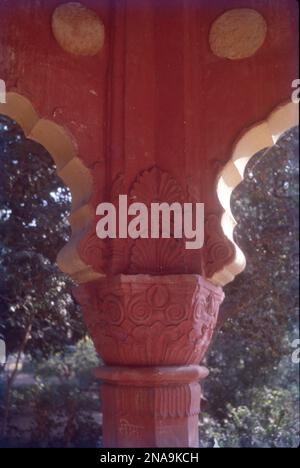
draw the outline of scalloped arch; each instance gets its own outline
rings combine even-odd
[[[16,121],[23,131],[26,137],[42,145],[49,153],[55,162],[58,175],[69,188],[72,198],[71,213],[69,219],[72,232],[70,240],[57,255],[57,263],[60,269],[78,282],[87,282],[102,276],[91,267],[83,262],[78,253],[77,246],[84,235],[89,231],[93,218],[93,209],[89,203],[93,188],[92,176],[89,170],[83,163],[79,157],[76,142],[70,133],[63,127],[48,119],[40,118],[30,101],[26,97],[14,92],[7,92],[5,103],[0,103],[0,113]]]
[[[217,194],[220,202],[224,210],[221,221],[222,229],[227,238],[231,241],[235,248],[235,257],[233,261],[214,274],[209,280],[216,284],[224,286],[235,278],[235,276],[243,271],[246,265],[246,260],[244,254],[234,241],[233,234],[234,229],[237,224],[232,213],[230,203],[232,192],[243,180],[246,166],[250,159],[259,151],[273,146],[284,132],[298,125],[299,121],[299,112],[298,105],[291,102],[282,104],[278,107],[263,121],[256,124],[247,130],[243,132],[234,145],[231,158],[221,171],[217,179]]]

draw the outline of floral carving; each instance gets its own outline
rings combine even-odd
[[[100,272],[104,270],[105,266],[105,252],[104,241],[98,238],[97,236],[95,227],[93,227],[88,235],[82,239],[79,245],[78,250],[79,250],[81,259],[88,265],[92,266],[95,271]]]
[[[123,322],[124,318],[124,312],[122,303],[117,296],[116,296],[112,294],[110,295],[105,296],[102,302],[101,309],[103,316],[109,314],[109,320],[111,324],[116,326],[121,324]]]
[[[115,251],[115,258],[123,258],[124,269],[119,268],[116,272],[121,272],[157,274],[171,274],[190,273],[205,274],[206,277],[210,277],[233,259],[234,253],[233,246],[225,236],[222,230],[219,217],[214,214],[206,214],[205,231],[205,243],[204,248],[198,251],[185,250],[184,239],[176,239],[172,237],[168,239],[139,239],[127,242],[127,254],[124,250],[124,243],[119,249],[120,255]],[[173,177],[157,168],[153,168],[142,173],[133,185],[129,195],[131,201],[139,201],[148,205],[152,202],[166,202],[170,204],[174,202],[201,202],[190,195],[192,187],[186,193]]]
[[[143,324],[148,321],[151,317],[152,313],[152,309],[148,302],[142,302],[138,299],[137,298],[133,298],[129,305],[130,317],[133,323],[138,324],[136,325]]]
[[[110,253],[111,259],[110,266],[110,270],[113,274],[126,273],[180,273],[184,262],[184,245],[182,240],[172,238],[170,239],[138,239],[133,241],[132,239],[115,239],[110,241]],[[182,189],[175,179],[167,173],[162,171],[158,167],[154,167],[140,174],[133,184],[128,196],[130,202],[142,202],[149,206],[153,202],[164,202],[171,203],[184,201],[184,194]],[[111,199],[117,207],[118,194],[124,194],[124,183],[122,174],[119,174],[113,184],[111,195]]]
[[[167,274],[174,274],[182,272],[184,261],[184,246],[181,239],[169,238],[171,239],[137,239],[132,247],[130,262],[130,267],[129,269],[130,273]]]
[[[216,272],[222,269],[222,267],[231,262],[234,256],[234,248],[232,243],[225,237],[221,227],[220,219],[216,214],[211,214],[207,216],[205,223],[205,238],[204,253],[205,275],[208,279]]]
[[[199,363],[203,357],[209,344],[216,324],[219,306],[223,298],[222,290],[216,287],[195,275],[177,275],[161,277],[139,275],[135,276],[120,276],[100,282],[94,283],[93,294],[97,295],[96,307],[92,307],[91,312],[84,306],[84,314],[90,331],[95,340],[96,346],[105,363],[112,365],[179,365]],[[78,288],[84,291],[89,285],[82,285]],[[82,293],[80,297],[86,297],[86,293]]]
[[[160,308],[165,306],[169,299],[169,291],[167,287],[162,285],[157,284],[152,286],[147,290],[147,291],[146,295],[147,301],[150,305],[155,307]]]
[[[177,324],[182,322],[187,318],[188,312],[188,308],[183,304],[172,304],[167,307],[166,312],[166,316],[168,321],[173,324]]]
[[[175,179],[166,172],[161,171],[158,167],[154,167],[144,172],[137,178],[130,192],[130,197],[131,201],[135,201],[142,202],[148,205],[152,202],[166,202],[170,204],[174,202],[184,202],[184,194],[182,189]]]
[[[234,255],[234,248],[228,239],[224,236],[218,215],[206,213],[205,228],[205,243],[203,248],[198,250],[189,250],[185,248],[185,239],[177,239],[172,236],[173,229],[171,225],[171,236],[168,240],[163,238],[155,239],[111,239],[101,240],[96,236],[96,223],[80,244],[79,250],[81,258],[96,271],[112,274],[175,274],[190,273],[201,274],[208,278],[225,265],[231,262]],[[152,168],[141,173],[136,179],[128,193],[128,202],[143,202],[149,207],[151,202],[165,202],[170,204],[174,202],[202,202],[191,195],[192,186],[186,192],[172,176],[156,167]],[[123,174],[119,174],[112,185],[110,200],[116,207],[118,217],[118,198],[120,194],[126,194]]]

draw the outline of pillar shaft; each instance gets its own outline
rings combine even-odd
[[[103,407],[103,442],[106,447],[198,447],[198,418],[200,410],[201,388],[199,381],[208,375],[206,367],[194,366],[152,367],[131,368],[127,367],[105,367],[97,369],[96,376],[102,380],[101,396]]]

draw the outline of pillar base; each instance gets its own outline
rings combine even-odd
[[[156,367],[102,367],[95,370],[96,377],[102,381],[101,393],[103,412],[103,446],[109,448],[116,447],[120,448],[131,447],[198,447],[198,418],[200,410],[201,388],[199,381],[205,378],[208,374],[208,370],[204,367],[196,365],[188,366]]]

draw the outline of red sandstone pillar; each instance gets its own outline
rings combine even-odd
[[[156,367],[103,367],[98,370],[97,375],[103,382],[101,391],[103,406],[103,443],[105,447],[199,447],[198,423],[200,408],[201,391],[200,380],[208,375],[208,370],[204,367],[190,365],[188,366]]]
[[[160,276],[138,275],[120,275],[104,281],[86,284],[77,289],[76,296],[83,306],[84,317],[98,351],[106,365],[98,369],[96,375],[102,380],[103,442],[106,447],[198,447],[198,418],[200,410],[201,392],[200,381],[208,375],[208,369],[199,366],[209,344],[216,324],[219,306],[223,298],[222,290],[197,275],[174,275]]]
[[[7,101],[0,104],[0,112],[17,120],[27,136],[43,145],[54,158],[60,176],[72,191],[71,239],[58,256],[59,267],[80,284],[76,292],[92,339],[105,364],[97,373],[102,382],[103,431],[105,446],[196,446],[201,394],[200,383],[207,373],[200,365],[212,336],[223,295],[221,288],[243,270],[246,260],[232,237],[235,224],[230,207],[230,197],[233,190],[242,180],[246,164],[256,152],[273,144],[283,132],[297,123],[297,106],[291,103],[292,83],[298,77],[297,50],[298,7],[296,0],[173,0],[167,3],[156,0],[82,0],[83,5],[56,0],[22,0],[22,2],[0,2],[0,78],[6,82]],[[205,204],[205,236],[203,249],[188,251],[178,239],[115,239],[105,242],[96,236],[96,208],[100,202],[116,202],[120,194],[149,206],[153,202],[200,202]]]

